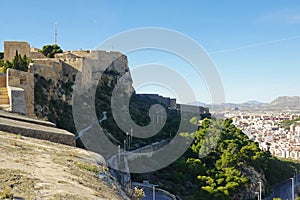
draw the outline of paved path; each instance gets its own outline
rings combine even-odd
[[[145,196],[145,197],[141,199],[143,200],[153,200],[153,190],[149,188],[144,188]],[[173,199],[161,193],[156,191],[155,194],[155,199],[158,200],[171,200]]]
[[[274,198],[281,198],[283,200],[291,200],[292,198],[291,193],[291,189],[292,185],[291,180],[288,180],[283,183],[275,188],[272,196],[267,198],[264,198],[264,200],[272,200]],[[297,175],[297,184],[295,181],[295,185],[299,186],[300,184],[299,179],[300,181],[300,175]],[[295,188],[295,192],[296,194],[296,190]]]
[[[86,132],[87,131],[93,127],[93,125],[97,122],[92,123],[90,126],[89,126],[85,128],[79,132],[77,137],[75,138],[76,140],[82,137]],[[105,111],[101,113],[103,113],[103,118],[98,121],[101,125],[102,121],[107,120],[107,112]]]

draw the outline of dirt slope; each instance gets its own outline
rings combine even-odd
[[[45,200],[50,199],[66,199],[79,200],[86,199],[90,200],[97,199],[110,199],[114,200],[121,199],[129,199],[108,171],[104,160],[100,155],[77,148],[31,138],[22,137],[18,135],[0,132],[0,200],[1,198],[1,192],[12,193],[15,199],[26,199],[30,200],[41,199]]]

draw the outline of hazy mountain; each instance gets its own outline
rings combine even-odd
[[[193,102],[189,104],[211,108],[209,109],[216,111],[235,109],[244,110],[250,109],[255,110],[255,109],[264,110],[275,110],[273,109],[280,110],[300,110],[300,96],[280,96],[275,99],[269,103],[265,103],[257,101],[258,100],[253,100],[242,103],[233,103],[213,104],[208,104],[201,102]]]
[[[270,105],[279,106],[277,105],[282,106],[299,106],[300,104],[300,96],[281,96],[279,97],[278,97],[272,101],[271,100]]]
[[[207,107],[213,110],[217,110],[232,109],[247,109],[251,108],[264,107],[268,105],[267,103],[260,102],[255,100],[251,100],[243,103],[231,103],[213,104],[208,104],[201,102],[193,102],[188,104],[200,106]]]
[[[282,96],[278,97],[269,103],[269,107],[280,109],[293,109],[300,110],[300,96]]]
[[[258,105],[267,104],[256,100],[250,100],[252,101],[248,101],[243,104],[247,104]]]

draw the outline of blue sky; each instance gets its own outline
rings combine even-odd
[[[222,78],[227,102],[242,102],[255,99],[264,102],[268,102],[277,97],[283,95],[295,96],[300,94],[300,1],[294,1],[212,1],[176,1],[172,0],[160,1],[92,1],[88,0],[82,1],[23,1],[19,0],[11,1],[1,1],[0,41],[2,45],[4,40],[17,40],[28,41],[33,47],[39,47],[54,42],[54,23],[58,22],[58,43],[64,49],[92,49],[104,40],[111,36],[130,29],[145,27],[161,27],[175,30],[192,38],[206,50],[214,62]],[[190,66],[171,55],[159,52],[144,51],[133,53],[128,55],[130,67],[146,63],[157,62],[170,65],[179,70],[183,71]],[[198,80],[186,71],[185,78],[190,79],[192,87],[197,88],[197,100],[207,102],[211,101],[209,94],[202,80]],[[163,89],[148,87],[140,92],[157,92],[168,95]],[[4,51],[1,45],[0,51]],[[114,45],[117,50],[117,44]]]

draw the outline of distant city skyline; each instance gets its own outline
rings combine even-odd
[[[81,49],[93,49],[100,43],[111,36],[127,30],[145,27],[160,27],[174,30],[183,33],[194,40],[205,49],[215,64],[223,81],[226,98],[226,102],[239,103],[254,100],[265,102],[269,102],[279,96],[300,96],[300,90],[299,78],[300,70],[300,2],[295,0],[289,1],[250,1],[246,2],[236,1],[202,1],[177,2],[168,0],[164,1],[98,1],[94,0],[80,1],[60,1],[54,0],[50,2],[36,1],[13,1],[3,0],[1,4],[1,13],[4,19],[0,21],[0,34],[1,44],[7,40],[27,41],[34,47],[40,48],[44,45],[54,43],[54,26],[57,22],[58,34],[58,43],[64,50]],[[205,82],[189,70],[191,67],[189,63],[169,53],[155,50],[143,50],[128,54],[129,66],[133,70],[138,66],[151,63],[157,63],[169,66],[180,73],[184,78],[189,80],[191,86],[196,92],[197,100],[210,104],[211,98]],[[166,96],[174,95],[165,88],[157,88],[152,85],[138,89],[138,92],[157,93]],[[111,49],[118,50],[118,44],[112,44]],[[0,45],[0,51],[3,51],[3,45]]]

